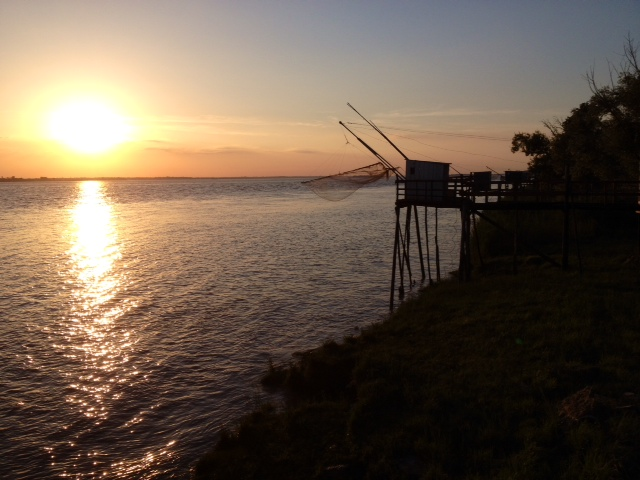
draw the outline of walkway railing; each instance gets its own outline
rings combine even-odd
[[[575,181],[568,182],[564,181],[549,182],[531,181],[516,183],[499,180],[484,182],[475,181],[472,175],[451,176],[448,181],[436,180],[397,180],[397,204],[401,206],[414,205],[444,207],[460,207],[464,201],[470,201],[479,209],[507,209],[519,205],[529,208],[548,208],[569,203],[576,207],[589,208],[610,207],[620,209],[638,208],[640,186],[640,182],[626,181],[593,182]]]

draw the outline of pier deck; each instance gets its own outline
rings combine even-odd
[[[471,239],[476,214],[501,229],[507,230],[483,214],[487,211],[514,211],[517,219],[517,212],[527,210],[532,211],[555,210],[563,212],[564,219],[562,249],[562,259],[560,263],[538,251],[542,258],[564,269],[568,267],[568,255],[570,231],[569,217],[575,210],[627,211],[640,213],[640,181],[605,181],[593,182],[571,181],[542,182],[523,178],[507,181],[504,176],[490,175],[486,171],[479,174],[449,176],[446,180],[419,180],[400,178],[396,181],[396,223],[391,287],[390,308],[393,309],[396,272],[398,267],[400,284],[399,290],[400,298],[404,296],[404,275],[406,270],[412,285],[410,246],[412,240],[417,244],[422,280],[425,281],[425,267],[423,255],[418,207],[436,208],[436,240],[437,236],[437,209],[457,209],[461,212],[460,233],[460,254],[458,274],[461,282],[469,280],[471,273]],[[518,238],[518,221],[513,232],[514,241],[514,272],[520,243],[525,246],[525,241]],[[436,242],[436,266],[438,281],[440,276],[438,247]],[[411,224],[415,224],[415,239],[411,238]],[[401,212],[407,209],[403,226],[401,219]],[[427,238],[427,260],[430,264]],[[427,229],[425,212],[424,228]]]
[[[640,182],[625,181],[595,182],[568,182],[564,181],[550,182],[529,181],[520,183],[514,183],[501,180],[494,180],[480,185],[473,180],[473,175],[451,176],[447,182],[435,181],[397,180],[396,205],[401,208],[412,206],[419,206],[460,209],[465,202],[474,210],[551,209],[563,209],[568,203],[572,209],[638,210]]]

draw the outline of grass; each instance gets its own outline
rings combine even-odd
[[[238,422],[235,428],[223,431],[217,444],[195,465],[194,479],[529,479],[640,479],[640,334],[639,267],[634,240],[584,244],[585,271],[581,277],[577,271],[564,272],[548,265],[524,265],[515,276],[499,268],[464,285],[444,281],[402,304],[392,317],[340,342],[330,342],[294,358],[289,365],[269,365],[263,382],[268,388],[284,388],[290,400],[283,406],[264,405]]]

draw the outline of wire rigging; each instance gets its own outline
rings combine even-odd
[[[402,180],[405,178],[400,168],[395,166],[353,131],[356,130],[362,136],[368,136],[379,142],[379,138],[370,134],[371,128],[388,143],[385,147],[391,146],[404,160],[409,161],[409,157],[393,143],[393,141],[372,122],[359,113],[350,103],[346,104],[367,123],[353,122],[347,122],[353,129],[349,128],[346,123],[340,121],[339,124],[358,140],[359,145],[350,143],[348,136],[343,132],[345,140],[343,158],[349,145],[361,152],[360,146],[364,147],[370,154],[377,158],[377,163],[345,172],[302,182],[306,186],[323,198],[334,201],[345,199],[358,189],[391,174]],[[405,132],[424,133],[476,140],[509,141],[505,138],[485,135],[464,134],[449,132],[421,131],[390,127],[385,127],[387,130]],[[426,143],[414,138],[395,133],[391,136],[416,142],[425,146],[451,152],[496,159],[500,161],[522,163],[522,161],[508,159],[496,156],[442,147]],[[435,162],[434,158],[421,152],[406,150],[419,156],[427,158]],[[449,163],[450,168],[460,175],[460,172]]]
[[[526,160],[511,159],[497,156],[471,152],[467,151],[447,148],[423,142],[414,138],[409,137],[397,134],[391,134],[395,138],[400,138],[418,143],[425,146],[436,149],[469,155],[484,157],[512,163],[523,164]],[[376,138],[374,136],[362,130],[367,128],[367,125],[356,122],[350,122],[361,127],[358,131],[361,135],[366,135],[372,138]],[[425,157],[430,159],[434,159],[426,154],[405,148],[405,150]],[[505,141],[507,139],[500,139],[497,137],[482,137],[482,139],[497,140]],[[450,136],[458,136],[466,138],[473,138],[462,134],[458,135],[454,134],[450,134]],[[396,130],[402,130],[402,129],[394,129]]]
[[[495,141],[505,141],[509,142],[512,140],[510,138],[485,135],[473,134],[469,134],[450,132],[435,131],[429,130],[420,130],[404,128],[384,126],[385,130],[390,131],[400,131],[416,133],[420,133],[432,135],[437,135],[446,136],[467,138],[488,140]],[[346,122],[349,124],[357,125],[366,126],[365,124],[357,122]]]
[[[437,145],[428,144],[412,138],[399,135],[393,135],[395,136],[416,142],[429,147],[452,152],[485,157],[490,158],[497,159],[497,160],[514,162],[518,163],[522,163],[521,161],[499,157],[491,155],[476,153],[465,151],[436,146]]]

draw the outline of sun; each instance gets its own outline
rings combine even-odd
[[[50,113],[48,120],[48,130],[50,137],[76,152],[87,154],[98,154],[103,153],[130,139],[131,128],[126,119],[104,103],[96,100],[78,100],[65,103]]]

